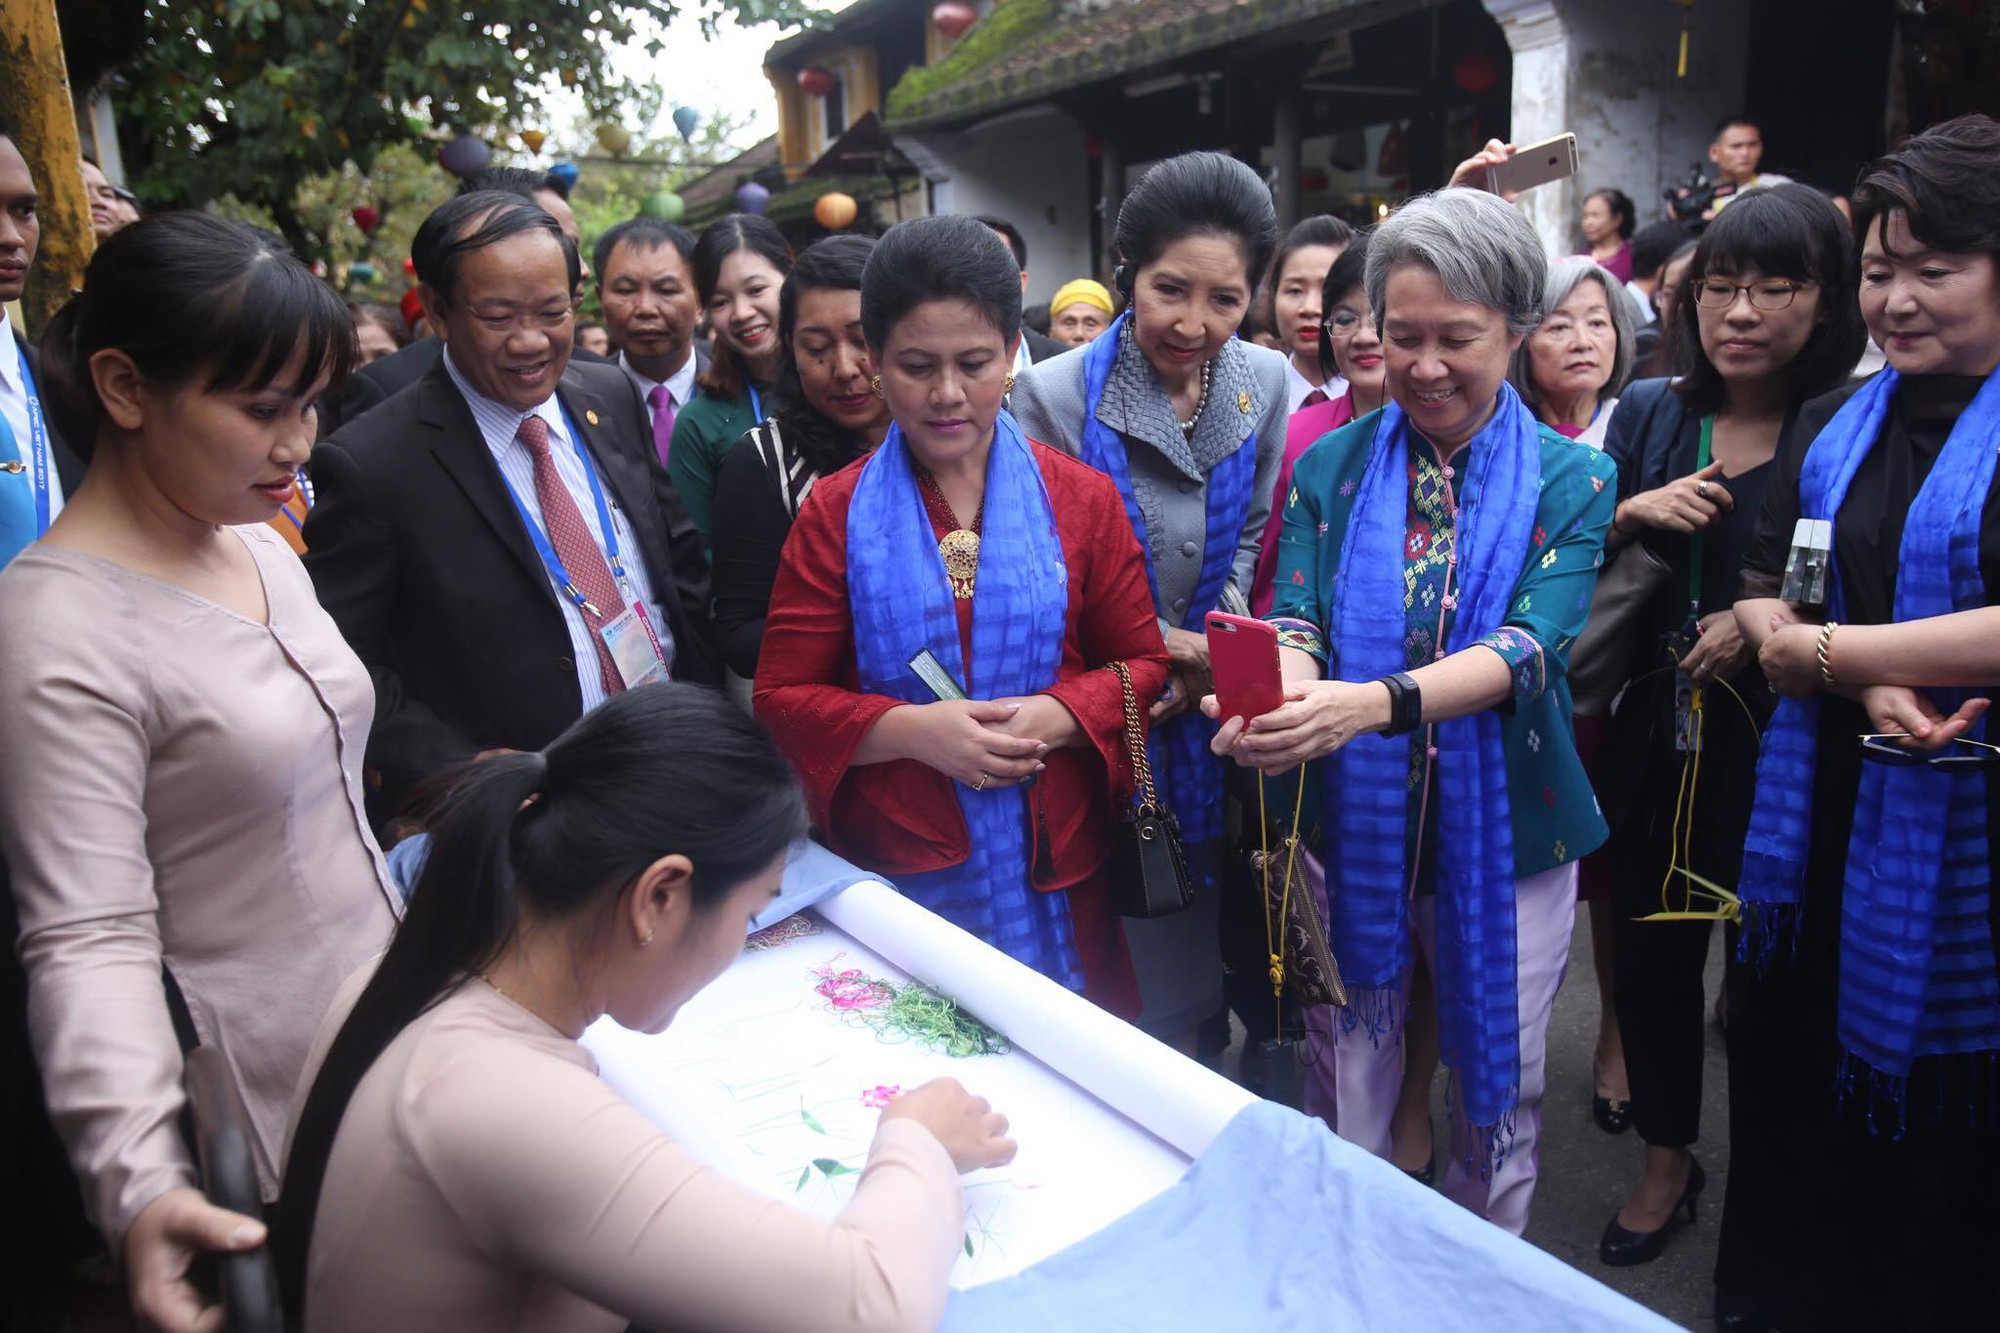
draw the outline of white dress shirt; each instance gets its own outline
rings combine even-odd
[[[547,533],[534,480],[533,458],[517,433],[527,416],[538,416],[549,428],[551,460],[601,552],[605,550],[605,541],[589,482],[572,440],[563,411],[554,395],[527,413],[480,395],[461,374],[447,348],[442,355],[447,371],[466,402],[499,469],[533,522]],[[673,668],[674,646],[668,622],[652,589],[645,560],[628,520],[609,486],[603,489],[619,548],[620,560],[632,587],[620,592],[639,599],[658,638],[667,668]],[[584,712],[604,701],[605,696],[594,633],[580,610],[551,574],[548,579],[570,636]]]
[[[652,389],[664,382],[674,411],[677,415],[690,403],[696,392],[697,358],[691,346],[682,367],[664,381],[653,380],[634,368],[624,352],[619,353],[618,365],[639,389],[642,399],[647,402],[649,414],[652,410],[650,396]]]
[[[1286,360],[1289,403],[1288,414],[1299,411],[1305,398],[1316,390],[1323,391],[1329,401],[1338,399],[1348,391],[1349,383],[1345,378],[1337,375],[1324,383],[1317,383],[1302,374],[1293,360],[1288,356]]]
[[[0,448],[0,462],[17,461],[28,465],[28,471],[7,479],[33,486],[32,425],[28,410],[26,388],[21,377],[21,359],[15,333],[4,312],[0,312],[0,408],[16,442],[16,448],[11,454]],[[50,521],[61,512],[64,501],[62,486],[51,455],[47,474],[50,491]],[[44,394],[43,409],[46,430],[47,405]]]

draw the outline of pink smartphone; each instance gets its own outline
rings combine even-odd
[[[1213,611],[1205,617],[1212,674],[1221,711],[1220,722],[1239,716],[1248,720],[1278,708],[1283,701],[1284,693],[1279,661],[1277,632],[1274,626],[1258,620]]]

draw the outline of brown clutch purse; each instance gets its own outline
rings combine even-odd
[[[1260,874],[1270,956],[1270,976],[1275,996],[1289,986],[1300,1005],[1346,1007],[1348,995],[1326,936],[1321,904],[1330,902],[1323,863],[1299,843],[1299,823],[1304,784],[1302,779],[1289,833],[1275,849],[1267,845],[1251,857]],[[1259,802],[1261,815],[1263,776],[1259,774]]]

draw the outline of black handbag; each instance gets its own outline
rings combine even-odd
[[[1604,717],[1633,673],[1633,665],[1642,648],[1641,616],[1672,575],[1672,567],[1641,538],[1632,541],[1609,561],[1597,579],[1585,627],[1568,654],[1568,677],[1574,714],[1581,717]]]
[[[1170,915],[1192,906],[1194,891],[1176,818],[1159,802],[1148,757],[1135,694],[1128,667],[1121,661],[1109,664],[1120,680],[1126,728],[1126,741],[1134,772],[1135,798],[1121,813],[1111,864],[1114,881],[1114,905],[1122,916],[1149,919]]]

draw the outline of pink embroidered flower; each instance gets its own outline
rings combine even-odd
[[[861,1100],[863,1107],[871,1109],[881,1109],[886,1107],[902,1095],[902,1090],[899,1085],[879,1085],[861,1092]]]
[[[1352,496],[1358,489],[1358,479],[1349,479],[1340,485],[1339,494],[1343,497]]]
[[[842,1012],[879,1009],[887,1006],[893,998],[893,988],[886,983],[869,977],[857,968],[835,972],[830,964],[813,970],[813,975],[820,977],[814,991],[827,1000],[834,1010]]]

